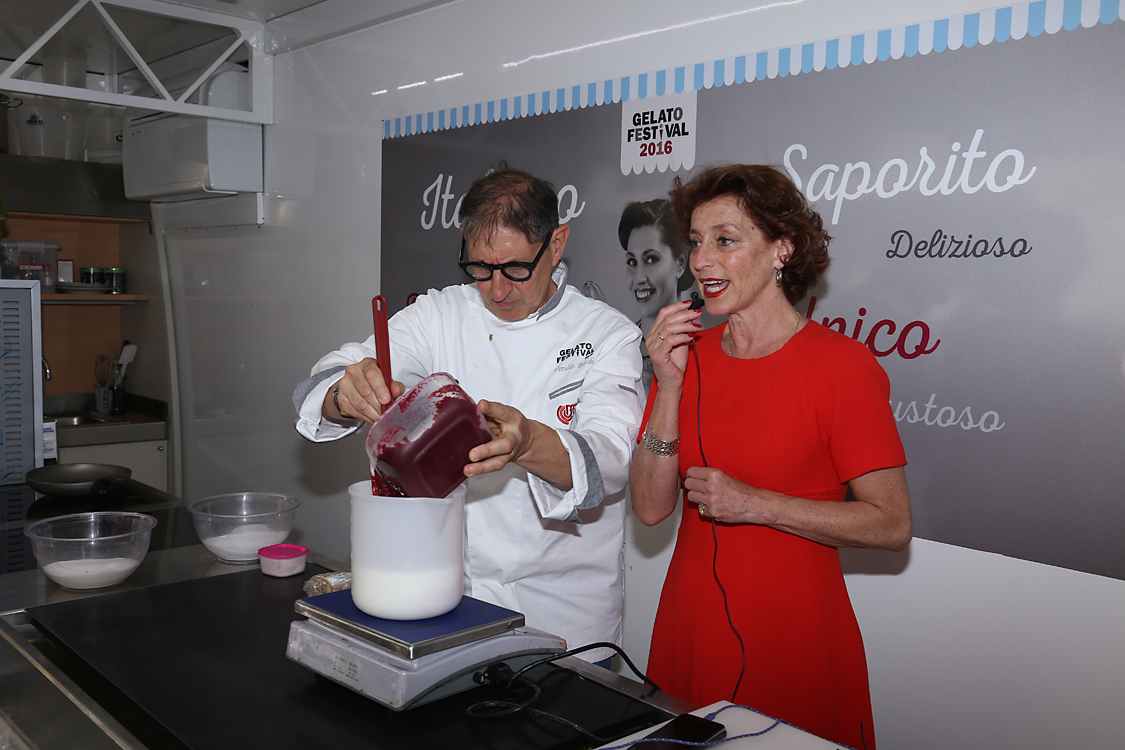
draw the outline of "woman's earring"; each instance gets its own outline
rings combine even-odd
[[[776,285],[780,287],[782,282],[783,269],[778,267],[775,271],[775,279]]]

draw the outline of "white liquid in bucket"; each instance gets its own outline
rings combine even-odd
[[[437,569],[410,571],[369,568],[352,564],[352,599],[360,610],[377,617],[396,620],[424,619],[449,612],[456,607],[462,596],[462,566]]]
[[[446,498],[409,498],[372,496],[370,481],[361,481],[350,486],[351,508],[351,528],[352,598],[358,609],[372,616],[395,620],[423,619],[444,614],[454,609],[460,602],[463,584],[464,499],[467,491],[462,484]]]
[[[43,567],[43,573],[60,585],[72,589],[87,589],[105,587],[122,581],[139,566],[140,560],[124,558],[110,558],[106,559],[94,559],[72,560],[51,563]]]

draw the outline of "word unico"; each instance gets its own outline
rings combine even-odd
[[[894,335],[898,328],[896,323],[888,319],[877,321],[869,331],[866,338],[863,342],[876,357],[884,357],[896,352],[904,359],[914,359],[925,354],[932,354],[940,343],[940,339],[934,341],[933,346],[928,346],[930,341],[930,328],[925,322],[918,320],[912,321],[901,328],[896,339]],[[830,319],[824,316],[822,323],[825,327],[832,328],[842,334],[847,335],[847,322],[841,317]],[[850,337],[858,341],[862,331],[867,310],[861,307],[858,312],[859,316],[855,322]],[[818,298],[812,296],[805,317],[811,319]],[[880,348],[880,336],[885,343],[890,346],[885,349]],[[916,343],[911,347],[914,331],[918,332]]]
[[[988,155],[978,148],[986,131],[978,128],[967,150],[959,154],[961,142],[953,142],[942,173],[936,184],[931,181],[939,167],[930,156],[926,146],[920,147],[918,165],[912,176],[908,164],[903,158],[892,158],[885,163],[874,177],[871,165],[865,161],[849,162],[842,168],[837,164],[825,163],[815,169],[805,183],[790,159],[798,152],[803,160],[808,158],[808,152],[804,144],[792,144],[784,152],[784,165],[797,187],[804,191],[809,201],[814,202],[824,199],[835,202],[832,224],[838,223],[843,203],[874,192],[881,198],[889,199],[918,185],[918,192],[927,197],[937,194],[949,195],[957,191],[972,194],[986,186],[990,192],[1000,193],[1029,181],[1036,171],[1036,166],[1025,172],[1025,157],[1019,149],[1007,149],[994,156],[981,177],[978,173],[975,183],[972,173],[974,162]],[[960,174],[954,177],[959,160],[961,164]]]

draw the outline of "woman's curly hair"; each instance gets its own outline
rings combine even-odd
[[[803,299],[810,288],[814,287],[830,263],[827,248],[831,240],[818,213],[811,207],[803,194],[785,173],[772,166],[735,164],[711,166],[698,173],[685,182],[678,177],[673,180],[670,196],[676,216],[679,234],[685,242],[689,241],[692,212],[702,204],[729,195],[736,199],[743,210],[771,242],[786,238],[794,249],[783,268],[782,288],[788,301],[793,304]]]

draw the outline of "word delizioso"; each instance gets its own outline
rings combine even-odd
[[[892,233],[890,240],[892,245],[886,252],[886,258],[976,258],[1009,256],[1016,258],[1024,256],[1031,252],[1032,246],[1023,238],[1018,238],[1006,247],[1002,236],[993,240],[982,238],[973,239],[973,235],[969,234],[962,240],[951,234],[945,234],[942,229],[935,230],[929,240],[921,239],[915,242],[910,232],[904,229],[899,229]]]

